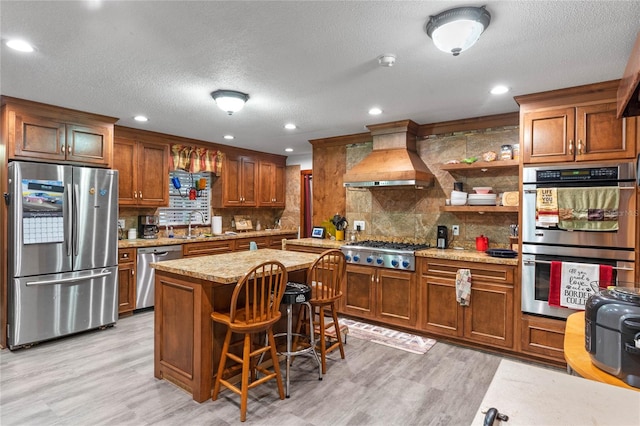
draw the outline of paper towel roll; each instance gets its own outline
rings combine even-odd
[[[212,221],[212,233],[216,235],[218,235],[222,234],[222,217],[220,216],[213,216]]]

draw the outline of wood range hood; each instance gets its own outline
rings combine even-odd
[[[640,32],[639,32],[634,46],[632,50],[622,78],[620,81],[617,93],[617,118],[635,116],[640,115]]]
[[[383,187],[406,187],[423,188],[433,185],[434,176],[417,153],[417,140],[416,136],[419,126],[411,120],[405,120],[389,123],[367,126],[371,133],[373,141],[373,151],[367,156],[343,175],[343,186],[348,187],[362,187],[366,188]]]

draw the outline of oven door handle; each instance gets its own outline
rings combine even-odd
[[[532,265],[536,263],[545,264],[549,264],[553,263],[551,261],[535,260],[523,260],[523,264],[526,265]],[[629,271],[634,271],[634,268],[624,267],[620,267],[612,266],[612,269],[616,270]]]

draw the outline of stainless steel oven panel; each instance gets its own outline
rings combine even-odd
[[[522,246],[522,253],[525,254],[558,256],[560,261],[563,256],[578,257],[600,259],[606,259],[630,262],[634,262],[635,258],[635,254],[633,250],[620,250],[604,249],[596,247],[573,247],[546,245],[527,244],[525,242]]]
[[[549,166],[545,167],[528,167],[523,170],[523,196],[522,243],[553,244],[572,245],[577,246],[614,247],[630,249],[635,249],[636,217],[637,213],[636,200],[635,181],[619,182],[620,192],[618,231],[613,232],[583,231],[569,231],[557,229],[535,228],[536,194],[537,184],[533,182],[536,177],[536,171],[543,170],[562,169],[567,167],[557,166]],[[635,179],[635,169],[633,163],[618,164],[619,172],[619,179]],[[611,164],[598,164],[598,166],[611,166]],[[582,167],[597,167],[594,165],[586,165]]]
[[[572,309],[550,306],[546,300],[540,300],[536,298],[536,279],[537,273],[536,269],[542,265],[546,266],[549,262],[550,256],[557,256],[557,261],[563,261],[567,256],[576,257],[580,257],[587,263],[599,263],[604,259],[608,259],[612,261],[612,266],[616,267],[617,282],[623,285],[627,286],[634,281],[634,271],[633,252],[630,253],[630,261],[626,255],[629,252],[612,253],[600,252],[597,257],[590,257],[595,260],[591,262],[585,253],[594,249],[577,249],[569,253],[558,255],[556,249],[561,249],[556,247],[544,254],[523,253],[525,249],[523,245],[522,264],[522,291],[521,308],[524,313],[543,315],[558,318],[566,318],[572,313],[577,312]],[[617,254],[623,254],[627,260],[617,259]],[[538,260],[543,256],[547,260]],[[538,250],[541,246],[533,246]],[[548,285],[548,283],[543,283],[543,287]]]

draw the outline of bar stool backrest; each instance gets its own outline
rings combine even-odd
[[[318,259],[310,266],[307,276],[307,283],[312,289],[312,301],[317,302],[328,302],[338,299],[342,296],[342,284],[346,277],[346,261],[344,253],[337,249],[331,249],[322,253]]]
[[[245,324],[274,323],[281,317],[280,305],[286,286],[288,275],[286,269],[280,261],[268,261],[256,266],[246,273],[236,286],[232,295],[230,315],[231,325],[239,321]],[[237,318],[237,313],[242,311],[244,318]]]

